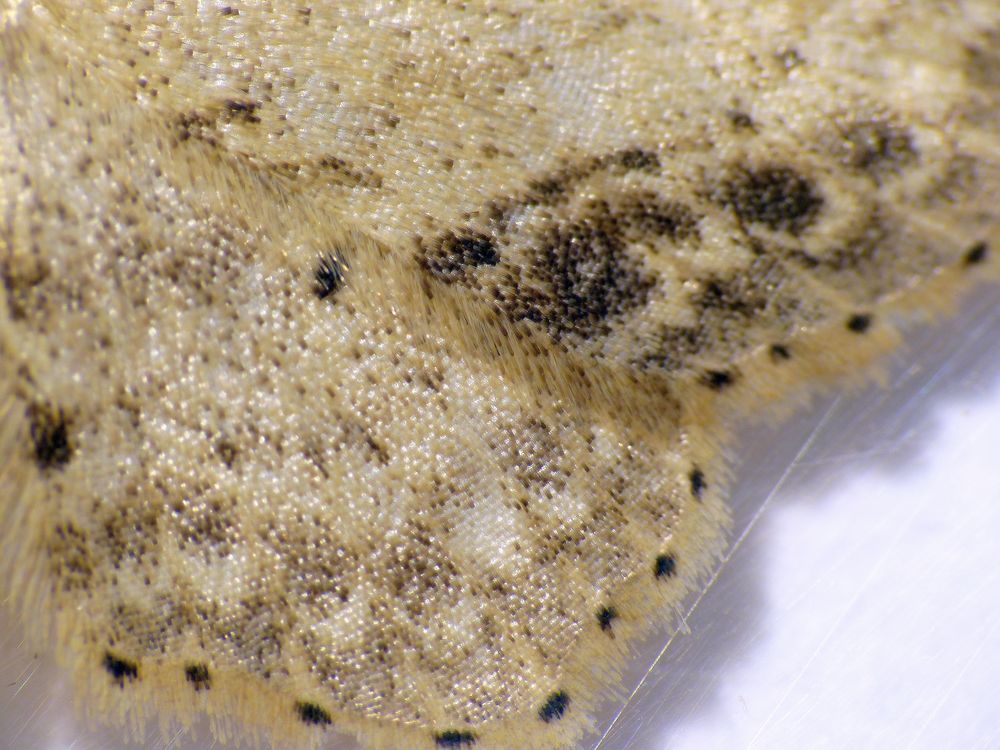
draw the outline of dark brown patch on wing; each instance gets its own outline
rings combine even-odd
[[[703,472],[700,468],[694,467],[689,475],[689,478],[692,494],[696,499],[701,500],[703,493],[707,486],[707,481]]]
[[[37,466],[43,470],[49,470],[65,466],[71,459],[75,450],[69,432],[70,423],[62,409],[35,404],[28,408],[28,419],[34,458]]]
[[[857,313],[850,316],[846,323],[846,327],[852,332],[862,334],[866,332],[872,324],[872,315],[865,313]]]
[[[732,209],[742,222],[763,224],[773,230],[784,230],[796,235],[809,227],[815,220],[824,203],[822,196],[812,182],[788,166],[766,166],[759,168],[740,168],[727,178],[713,197],[721,204]]]
[[[633,170],[652,173],[658,172],[661,166],[658,154],[654,151],[637,147],[623,150],[610,156],[608,161],[626,170]]]
[[[484,234],[475,232],[458,234],[450,233],[441,236],[429,247],[424,250],[419,259],[422,268],[436,279],[448,283],[461,282],[472,283],[474,268],[481,266],[496,266],[500,261],[500,255],[492,239]]]
[[[793,302],[782,289],[787,277],[779,262],[768,254],[762,253],[740,270],[724,275],[712,275],[697,280],[696,290],[689,294],[688,300],[696,318],[693,323],[682,325],[661,324],[646,341],[644,346],[631,362],[640,370],[656,369],[666,371],[676,371],[689,365],[693,357],[741,346],[746,340],[748,327],[760,321],[778,316]],[[712,377],[713,387],[728,385]]]
[[[661,166],[657,152],[637,147],[590,158],[529,182],[524,195],[494,199],[478,214],[487,220],[487,228],[454,228],[418,241],[417,264],[435,281],[469,287],[481,295],[484,301],[515,322],[535,324],[557,342],[570,335],[586,340],[610,334],[615,320],[646,303],[657,279],[645,269],[639,256],[628,251],[631,245],[665,239],[672,242],[698,238],[698,217],[688,206],[645,189],[630,187],[615,195],[573,203],[579,184],[599,171],[659,173]],[[527,226],[515,218],[528,214],[534,218]],[[552,214],[538,212],[540,207],[553,207]]]
[[[645,303],[654,284],[653,279],[642,271],[638,262],[627,254],[620,225],[599,206],[595,212],[572,223],[558,225],[549,231],[536,248],[529,271],[534,280],[538,281],[541,295],[529,301],[522,311],[517,304],[510,309],[514,317],[541,323],[556,340],[572,332],[585,339],[608,333],[609,320]]]
[[[781,344],[773,344],[770,348],[770,355],[774,361],[788,361],[791,357],[791,353],[787,345]]]

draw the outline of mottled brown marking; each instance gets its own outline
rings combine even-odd
[[[909,130],[888,120],[875,118],[875,119],[853,122],[846,126],[842,133],[845,148],[842,157],[845,165],[875,175],[884,172],[895,172],[917,159],[917,151]]]
[[[557,226],[541,239],[530,269],[532,276],[540,282],[544,297],[535,304],[529,305],[522,317],[541,323],[556,339],[572,332],[586,339],[606,332],[609,320],[645,303],[655,281],[642,271],[638,263],[627,254],[622,235],[607,215],[599,209],[594,214],[570,224]]]
[[[16,260],[8,260],[0,258],[0,280],[5,288],[9,315],[16,321],[24,320],[36,312],[44,302],[41,286],[49,277],[50,273],[48,268],[39,257],[30,256]]]
[[[84,590],[91,585],[95,566],[88,534],[71,521],[66,521],[55,525],[48,539],[48,550],[51,572],[58,581],[61,588],[66,591]]]
[[[788,231],[795,235],[808,228],[816,219],[824,203],[823,199],[814,184],[790,167],[784,166],[767,166],[759,168],[743,168],[738,170],[724,182],[717,196],[718,201],[732,209],[742,222],[762,224],[773,230]]]
[[[223,102],[224,110],[230,119],[239,121],[248,124],[257,124],[261,122],[260,118],[256,113],[261,106],[259,102],[248,100],[241,100],[229,99]]]
[[[431,247],[423,248],[420,257],[420,262],[423,268],[436,279],[448,283],[460,281],[468,282],[472,280],[475,268],[482,266],[496,266],[500,261],[500,255],[493,240],[484,234],[473,232],[457,234],[449,232],[435,240]]]

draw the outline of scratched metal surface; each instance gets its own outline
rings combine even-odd
[[[957,317],[912,335],[908,349],[892,357],[889,390],[870,388],[851,396],[820,399],[808,412],[780,425],[745,427],[733,495],[736,524],[734,544],[716,579],[692,605],[685,635],[649,640],[639,651],[624,682],[625,701],[609,701],[596,731],[579,745],[585,750],[827,747],[1000,748],[995,674],[1000,673],[1000,306],[995,289],[973,294]],[[70,688],[49,658],[25,650],[11,621],[0,614],[0,750],[225,750],[212,742],[205,727],[165,736],[153,728],[143,741],[127,740],[74,713]],[[328,749],[349,750],[354,744],[337,740]]]

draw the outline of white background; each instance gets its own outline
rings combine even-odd
[[[920,328],[891,360],[889,389],[868,388],[852,395],[820,399],[808,412],[785,424],[746,426],[744,448],[736,454],[734,546],[717,579],[693,605],[687,633],[643,643],[624,681],[625,692],[636,691],[623,705],[609,703],[599,721],[602,731],[587,737],[579,748],[658,750],[662,748],[1000,748],[1000,306],[995,286],[968,300],[959,315],[933,328]],[[15,750],[204,750],[217,747],[203,729],[198,736],[164,736],[152,729],[144,743],[122,742],[116,732],[91,727],[73,713],[70,691],[50,659],[24,650],[9,620],[0,620],[0,748]],[[328,748],[354,748],[352,741],[332,738]]]

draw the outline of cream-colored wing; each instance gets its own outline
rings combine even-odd
[[[551,748],[579,736],[601,691],[613,683],[631,637],[669,619],[718,556],[726,531],[724,446],[731,417],[795,401],[836,376],[851,376],[897,340],[894,315],[947,304],[976,277],[999,277],[989,249],[1000,244],[1000,19],[995,1],[937,4],[767,2],[740,9],[723,2],[387,3],[6,2],[0,3],[0,354],[3,566],[24,625],[74,666],[81,694],[101,716],[136,722],[211,714],[220,736],[261,734],[282,744],[314,745],[332,724],[377,747]]]

